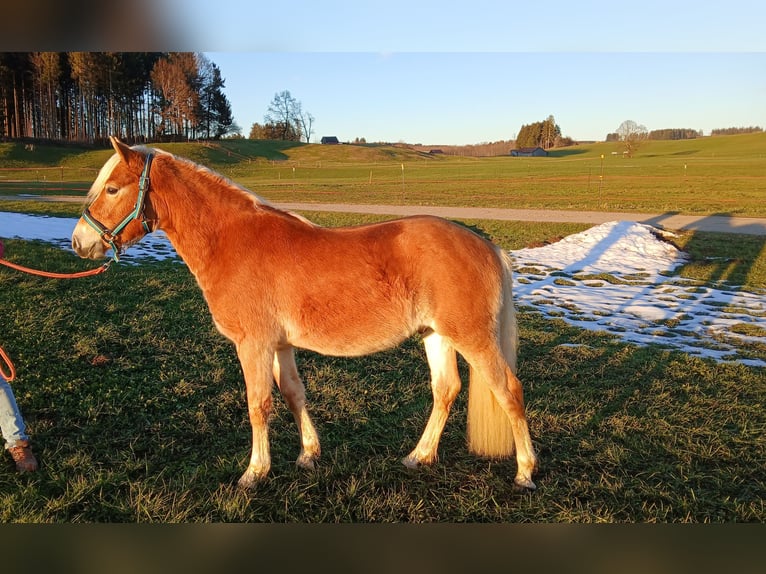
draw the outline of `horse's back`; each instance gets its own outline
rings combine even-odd
[[[393,282],[403,282],[411,291],[432,292],[441,288],[464,290],[466,295],[479,287],[476,282],[490,281],[494,290],[500,277],[501,263],[495,246],[469,229],[444,219],[432,216],[413,216],[364,226],[324,230],[334,235],[334,239],[327,244],[337,254],[342,254],[342,261],[355,266],[359,270],[367,268],[379,277],[386,277]]]
[[[439,217],[424,215],[417,215],[368,225],[340,228],[321,228],[336,234],[341,242],[348,242],[353,245],[365,245],[371,248],[388,251],[412,259],[417,259],[422,263],[424,259],[444,261],[459,260],[484,263],[497,258],[494,252],[495,248],[491,243],[466,227]]]

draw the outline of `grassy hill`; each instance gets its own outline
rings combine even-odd
[[[635,155],[635,159],[644,159],[660,157],[671,158],[708,158],[717,156],[721,158],[766,158],[766,133],[761,132],[741,135],[706,137],[684,140],[649,140],[643,143]],[[619,142],[599,142],[550,150],[550,156],[558,158],[595,158],[601,155],[610,156],[614,151],[621,156],[622,148]]]
[[[325,161],[341,163],[371,163],[389,161],[405,161],[432,156],[401,146],[375,145],[327,145],[268,140],[256,140],[238,139],[213,142],[164,143],[150,145],[187,158],[215,169],[240,164],[250,165],[255,162],[294,161]],[[27,150],[22,142],[0,143],[0,168],[34,168],[55,167],[99,169],[112,153],[112,147],[99,149],[72,145],[35,145],[33,150]]]

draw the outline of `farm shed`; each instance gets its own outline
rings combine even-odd
[[[544,149],[538,146],[539,147],[527,147],[511,150],[510,155],[514,157],[544,157],[548,156],[548,152]]]
[[[337,137],[335,136],[325,136],[321,138],[321,144],[338,144],[340,143]]]

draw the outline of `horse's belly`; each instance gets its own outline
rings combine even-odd
[[[360,356],[392,348],[400,344],[419,329],[415,322],[407,320],[403,317],[382,318],[373,312],[372,316],[340,316],[328,317],[322,321],[313,321],[309,324],[302,324],[299,328],[287,328],[289,343],[297,347],[308,349],[325,355],[342,356]]]
[[[374,339],[376,340],[362,338],[355,340],[348,340],[346,341],[315,338],[308,337],[291,343],[293,346],[313,351],[321,354],[330,356],[347,357],[362,356],[389,349],[401,344],[407,337],[401,337],[386,339]]]

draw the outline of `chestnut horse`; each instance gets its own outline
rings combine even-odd
[[[252,437],[251,459],[238,484],[247,489],[266,476],[271,466],[267,429],[274,379],[298,426],[301,448],[296,465],[312,469],[321,452],[318,437],[306,407],[305,388],[296,368],[294,346],[329,355],[358,356],[390,348],[421,332],[431,375],[433,407],[424,431],[414,450],[401,461],[409,468],[434,462],[449,410],[461,387],[455,352],[462,354],[470,366],[468,450],[486,457],[507,457],[517,452],[516,485],[532,490],[536,459],[524,411],[523,390],[516,374],[517,327],[512,292],[511,262],[507,253],[463,227],[436,217],[418,216],[375,224],[340,228],[322,228],[295,214],[282,211],[211,170],[161,150],[128,146],[112,137],[115,153],[102,167],[88,194],[89,205],[73,231],[72,246],[81,257],[103,259],[111,247],[116,260],[121,251],[152,231],[163,230],[200,285],[218,331],[234,342],[244,375]]]

